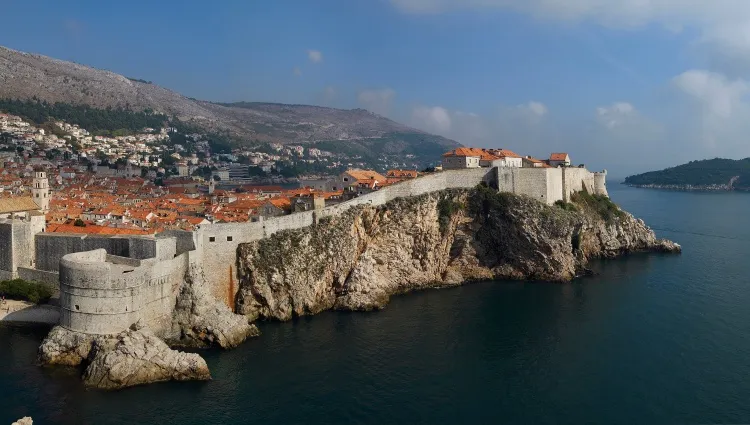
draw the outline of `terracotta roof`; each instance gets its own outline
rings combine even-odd
[[[415,178],[418,176],[418,172],[415,170],[406,170],[394,169],[392,170],[388,170],[386,174],[388,176],[386,177],[403,178]]]
[[[351,169],[344,172],[359,181],[360,180],[366,181],[369,180],[376,180],[379,182],[384,182],[388,179],[386,177],[377,172],[372,170]]]
[[[481,160],[489,160],[500,159],[485,149],[474,148],[460,147],[462,148],[457,148],[444,154],[443,153],[443,157],[480,157]]]
[[[521,156],[514,152],[506,149],[494,149],[490,151],[495,155],[501,158],[506,157],[518,158]]]
[[[89,224],[83,227],[67,224],[49,224],[46,229],[46,232],[51,233],[66,233],[89,234],[112,235],[148,235],[154,233],[148,231],[136,229],[124,228],[117,228],[93,225],[94,224]]]
[[[568,154],[566,153],[552,153],[550,156],[550,160],[555,161],[566,161],[568,158]]]
[[[0,199],[0,214],[4,214],[18,212],[22,212],[39,210],[39,206],[35,203],[31,197],[11,197],[9,198],[4,198]]]

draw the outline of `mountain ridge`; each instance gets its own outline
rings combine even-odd
[[[350,110],[311,105],[294,105],[270,102],[217,102],[193,99],[145,80],[130,78],[109,70],[103,70],[38,54],[24,52],[0,46],[0,98],[27,100],[34,99],[51,103],[65,103],[90,106],[96,108],[122,108],[136,111],[151,110],[162,113],[206,131],[228,133],[239,143],[255,142],[302,143],[333,142],[338,143],[355,142],[370,155],[376,156],[385,151],[395,154],[401,153],[420,152],[434,160],[435,156],[460,144],[447,138],[422,131],[359,108]]]

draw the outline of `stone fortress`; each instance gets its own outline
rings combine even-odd
[[[233,309],[237,289],[237,249],[240,244],[262,239],[282,230],[297,229],[313,225],[323,218],[338,215],[356,205],[382,205],[396,198],[416,196],[431,192],[454,188],[470,189],[482,183],[499,191],[528,196],[550,205],[558,201],[569,201],[573,193],[583,191],[594,194],[607,195],[606,172],[591,172],[582,167],[512,167],[493,165],[486,167],[447,170],[400,182],[335,205],[252,222],[201,225],[194,231],[167,231],[154,236],[105,236],[45,233],[44,215],[38,211],[49,207],[49,190],[44,173],[36,173],[32,198],[37,211],[29,210],[30,204],[0,211],[0,279],[19,278],[50,283],[60,288],[60,326],[73,331],[97,335],[119,333],[138,321],[157,332],[168,330],[181,283],[187,276],[207,286],[212,295]]]

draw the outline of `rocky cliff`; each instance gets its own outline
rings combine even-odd
[[[323,219],[317,225],[304,229],[280,232],[267,239],[240,245],[238,249],[238,267],[241,286],[236,298],[236,309],[250,318],[288,320],[295,316],[310,315],[327,309],[368,310],[385,307],[391,295],[422,288],[452,286],[475,280],[496,279],[526,279],[565,282],[587,272],[587,263],[594,258],[610,258],[636,251],[680,252],[679,245],[657,238],[644,222],[621,210],[607,198],[581,194],[575,197],[575,203],[548,206],[529,198],[478,188],[473,190],[448,190],[410,198],[398,199],[380,207],[362,206],[353,208],[339,216]]]
[[[93,335],[72,331],[59,326],[53,328],[39,348],[39,362],[44,365],[85,366],[83,379],[86,386],[104,389],[116,389],[153,382],[172,380],[210,380],[210,373],[204,359],[198,354],[189,354],[172,350],[162,338],[174,346],[234,348],[249,337],[259,335],[258,329],[248,322],[248,317],[235,314],[225,305],[212,297],[205,287],[201,268],[192,268],[186,274],[178,294],[170,329],[161,331],[158,336],[138,323],[134,324],[132,329],[116,335]]]

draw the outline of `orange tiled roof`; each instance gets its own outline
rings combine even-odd
[[[67,224],[48,224],[45,232],[52,233],[68,233],[89,234],[112,235],[148,235],[154,233],[145,230],[126,228],[117,228],[93,225],[94,224],[89,224],[83,227]]]
[[[388,179],[376,171],[370,170],[351,169],[344,172],[348,174],[358,181],[362,180],[363,181],[376,180],[379,182],[384,182]]]
[[[492,154],[486,150],[477,148],[473,148],[461,147],[462,148],[457,148],[444,154],[443,153],[443,157],[480,157],[481,160],[490,160],[499,159],[498,157]]]
[[[555,161],[566,161],[568,154],[566,153],[552,153],[550,156],[550,160]]]
[[[496,156],[501,158],[503,157],[520,158],[520,155],[516,154],[515,152],[505,149],[494,149],[490,151]]]
[[[390,177],[397,178],[415,178],[418,176],[418,172],[415,170],[406,170],[394,169],[392,170],[388,170],[386,174],[387,177],[392,178]]]

